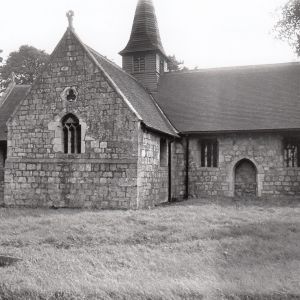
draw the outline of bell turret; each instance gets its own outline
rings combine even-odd
[[[145,88],[154,93],[156,92],[159,78],[163,73],[167,71],[167,62],[168,60],[162,45],[156,16],[154,6],[152,0],[139,0],[137,6],[134,19],[131,33],[129,41],[127,45],[120,53],[123,58],[123,69],[132,75],[143,84]]]

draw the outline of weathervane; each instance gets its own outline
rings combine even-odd
[[[75,29],[73,27],[73,22],[74,12],[71,10],[67,12],[66,15],[68,19],[69,24],[69,28],[71,29]]]

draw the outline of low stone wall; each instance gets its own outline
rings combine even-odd
[[[5,191],[5,203],[9,206],[51,207],[92,208],[117,208],[136,209],[137,193],[136,189],[137,181],[137,166],[136,161],[101,161],[97,160],[93,161],[88,161],[80,159],[58,160],[44,160],[43,162],[31,161],[24,162],[24,158],[21,162],[17,162],[7,161],[5,181],[6,186]]]

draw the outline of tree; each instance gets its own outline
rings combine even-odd
[[[32,84],[38,75],[49,59],[49,55],[42,50],[39,50],[34,47],[26,45],[22,45],[17,52],[15,51],[10,53],[7,59],[4,63],[0,68],[0,93],[1,91],[1,85],[4,90],[9,83],[9,79],[12,72],[16,73],[15,74],[16,83],[21,84]]]
[[[181,61],[177,59],[175,55],[169,56],[168,57],[169,61],[168,66],[170,72],[178,71],[182,71],[187,70],[189,69],[185,66],[184,65],[184,61]]]
[[[0,56],[0,64],[2,63],[3,59],[3,58],[4,57]],[[1,53],[4,51],[0,49],[0,54],[1,56]]]
[[[287,40],[294,49],[298,56],[300,56],[300,0],[289,0],[282,8],[281,16],[279,20],[275,26],[275,30],[278,34],[278,37],[284,40]]]

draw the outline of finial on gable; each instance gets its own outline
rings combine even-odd
[[[68,19],[69,26],[68,27],[69,29],[74,30],[73,23],[74,12],[71,10],[69,10],[66,14],[66,15]]]

